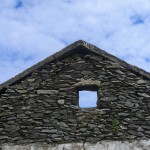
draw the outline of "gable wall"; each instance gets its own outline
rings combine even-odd
[[[38,69],[29,76],[18,83],[9,87],[5,93],[1,95],[0,100],[0,143],[18,143],[16,144],[42,142],[53,143],[76,142],[82,141],[85,142],[96,142],[102,140],[118,140],[141,139],[150,139],[150,119],[149,115],[150,103],[150,81],[145,80],[123,67],[104,58],[91,54],[77,53],[60,60],[49,63]],[[78,106],[78,94],[77,89],[84,85],[88,86],[91,84],[97,87],[98,93],[100,100],[97,108],[89,109],[80,109]]]

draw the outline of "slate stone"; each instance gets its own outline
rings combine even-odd
[[[46,63],[39,63],[41,66],[32,71],[27,75],[22,74],[21,79],[18,78],[17,80],[5,88],[0,86],[0,140],[0,144],[9,143],[15,144],[30,143],[50,143],[54,144],[61,143],[88,142],[92,143],[103,140],[115,140],[117,141],[122,140],[149,139],[150,135],[150,129],[149,125],[150,119],[149,114],[150,106],[149,102],[150,96],[150,79],[149,74],[125,63],[101,51],[101,54],[94,46],[95,52],[90,53],[90,46],[87,52],[86,47],[82,50],[83,44],[69,52],[58,59],[56,59],[58,54],[53,55],[51,58],[53,60],[46,59]],[[95,108],[85,108],[81,109],[79,106],[79,90],[97,91],[97,103]],[[85,95],[85,103],[89,103],[89,102]]]
[[[68,128],[69,127],[66,123],[62,122],[58,122],[57,125],[62,126],[60,127]]]
[[[4,128],[0,128],[0,132],[4,130]]]
[[[16,89],[16,90],[18,93],[23,94],[27,93],[27,90],[22,90]]]
[[[126,101],[125,104],[125,106],[129,107],[133,107],[134,105],[135,104],[129,101]]]
[[[61,105],[64,105],[65,101],[62,99],[63,100],[58,100],[57,103]]]
[[[35,80],[33,77],[32,79],[28,79],[28,82],[34,82]]]
[[[130,115],[128,114],[130,113],[118,113],[119,116],[125,116],[125,117]]]
[[[57,133],[57,130],[55,129],[42,129],[41,132],[44,133]]]
[[[45,95],[46,94],[50,95],[59,93],[59,91],[57,90],[37,90],[37,94],[41,94]]]
[[[147,93],[142,93],[138,92],[138,95],[146,98],[150,98],[150,95],[146,94]]]
[[[98,126],[94,124],[89,124],[87,125],[91,128],[96,128]]]
[[[0,136],[0,140],[9,139],[9,137],[7,136]]]
[[[143,128],[139,127],[137,130],[137,131],[142,132],[144,131]]]
[[[148,82],[146,81],[141,79],[136,82],[139,84],[144,84]]]

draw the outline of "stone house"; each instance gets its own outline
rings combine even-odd
[[[150,73],[129,64],[117,58],[98,48],[93,45],[80,40],[68,46],[60,51],[40,62],[11,79],[0,85],[0,149],[5,150],[75,150],[128,150],[132,149],[145,150],[150,150]],[[97,100],[96,107],[86,108],[80,108],[79,103],[79,92],[83,90],[92,91],[97,91]]]

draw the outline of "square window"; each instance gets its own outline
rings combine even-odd
[[[97,105],[97,99],[98,101],[97,95],[97,91],[79,91],[79,107],[82,108],[90,108],[98,106]]]

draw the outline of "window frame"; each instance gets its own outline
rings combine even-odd
[[[90,85],[89,84],[87,85],[81,85],[76,88],[77,90],[78,106],[80,109],[83,109],[96,108],[100,107],[98,106],[100,99],[99,89],[97,85],[92,85],[94,84]],[[97,96],[96,107],[91,107],[83,108],[79,106],[79,91],[96,91],[97,92]]]
[[[83,89],[85,90],[78,90],[78,105],[80,109],[84,109],[93,108],[97,108],[98,96],[98,90],[91,90],[85,89],[87,90]],[[92,92],[96,92],[96,103],[95,103],[96,105],[95,106],[83,107],[80,106],[80,92],[82,92],[83,91]],[[95,102],[95,100],[93,101]]]

